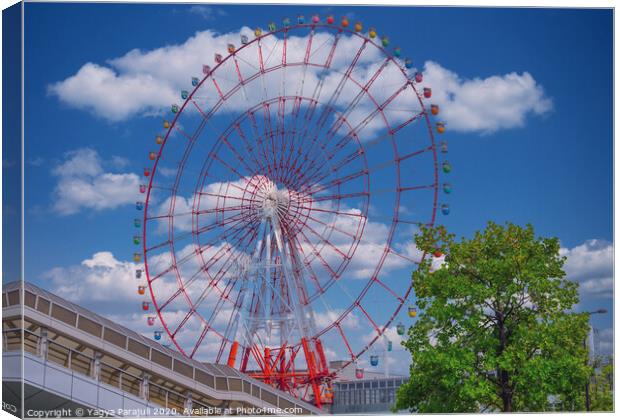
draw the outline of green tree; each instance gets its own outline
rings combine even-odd
[[[483,232],[477,232],[471,240],[463,238],[459,243],[444,227],[424,228],[415,238],[418,247],[428,253],[440,252],[446,256],[441,268],[434,268],[430,259],[425,260],[413,274],[413,284],[421,314],[415,325],[410,328],[408,340],[404,344],[412,354],[409,382],[398,390],[395,409],[406,409],[417,412],[543,411],[559,407],[568,410],[582,410],[584,406],[584,385],[591,369],[585,364],[586,355],[583,345],[588,329],[588,314],[569,312],[578,301],[577,284],[566,280],[562,267],[565,259],[559,255],[560,245],[557,238],[537,238],[531,225],[523,227],[512,224],[500,225],[490,222]],[[550,405],[549,396],[555,396],[556,404]]]
[[[590,383],[591,407],[591,411],[613,411],[613,358],[609,358],[608,360],[604,360],[601,358],[597,358],[593,364],[594,371]]]

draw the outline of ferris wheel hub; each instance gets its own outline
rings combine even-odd
[[[285,188],[279,189],[276,184],[269,180],[265,190],[265,194],[261,204],[264,219],[268,218],[281,220],[286,213],[289,206],[289,193]]]

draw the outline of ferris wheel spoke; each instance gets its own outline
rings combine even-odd
[[[201,255],[207,250],[214,246],[217,241],[222,241],[223,239],[230,240],[234,246],[227,244],[227,249],[221,247],[209,260],[204,262],[203,267],[204,270],[208,270],[220,257],[217,258],[213,263],[209,264],[223,249],[227,251],[236,248],[251,234],[252,236],[245,248],[244,253],[256,237],[259,223],[255,222],[249,226],[246,224],[241,225],[241,228],[231,229],[227,229],[228,231],[233,232],[233,236],[229,237],[229,235],[226,231],[222,233],[205,245],[209,247],[200,246],[199,251]]]
[[[368,41],[364,40],[363,44],[357,51],[353,59],[350,63],[347,69],[344,73],[337,86],[328,101],[325,102],[326,106],[331,108],[338,99],[344,88],[344,86],[349,79],[351,74],[363,52],[367,45]],[[329,117],[329,111],[328,113],[325,108],[322,113],[318,119],[314,130],[315,136],[321,131]]]
[[[237,56],[235,52],[232,55],[239,83],[241,86],[242,92],[247,103],[248,99],[247,93],[245,89],[245,85],[246,81],[244,80],[240,70],[239,64],[237,60]]]
[[[302,76],[299,81],[297,87],[295,95],[296,96],[302,95],[305,82],[305,78],[308,67],[309,60],[315,32],[314,28],[312,28],[306,44],[306,49],[304,55]]]
[[[381,329],[360,303],[361,302],[356,302],[355,304],[357,308],[361,311],[370,322],[375,330],[379,335],[382,333]]]
[[[201,332],[201,333],[189,356],[189,357],[193,359],[197,351],[200,347],[210,328],[210,326],[209,325],[205,325],[205,326]]]
[[[205,244],[200,244],[198,251],[201,255],[223,240],[238,241],[232,244],[236,246],[240,244],[249,234],[253,234],[257,227],[256,228],[257,223],[253,223],[249,227],[247,223],[243,223],[236,227],[231,227],[225,230]],[[212,261],[215,257],[224,248],[220,248],[208,261]],[[211,266],[206,263],[203,265],[203,269],[207,269]],[[227,245],[230,249],[230,244]]]
[[[269,162],[268,164],[268,168],[271,168],[273,174],[277,174],[277,169],[275,148],[276,148],[274,136],[274,131],[272,127],[271,116],[270,103],[268,102],[263,104],[263,130],[265,141],[270,140],[270,144],[271,148],[267,147],[267,158]]]
[[[436,188],[437,184],[428,184],[426,185],[418,185],[412,186],[400,187],[396,190],[399,192],[412,191],[426,189],[432,189]],[[393,190],[389,190],[386,192],[393,192]]]
[[[239,205],[235,206],[231,206],[222,208],[213,208],[201,210],[198,210],[194,213],[197,215],[213,214],[222,213],[226,211],[230,212],[233,211],[251,210],[253,206],[249,205]]]
[[[323,293],[324,290],[319,281],[318,277],[305,257],[301,243],[297,237],[294,237],[293,240],[295,247],[300,255],[304,256],[301,260],[303,265],[302,266],[306,270],[318,293]]]
[[[179,212],[181,213],[177,213],[171,214],[169,213],[161,215],[149,216],[145,217],[146,221],[158,220],[167,219],[173,217],[177,217],[188,216],[192,215],[192,212]]]
[[[388,247],[388,252],[408,262],[412,263],[416,265],[420,263],[420,261],[418,261],[408,256],[401,254],[403,253],[398,252],[393,248],[392,247]]]
[[[325,238],[315,230],[309,225],[306,225],[306,228],[316,237],[323,243],[333,250],[339,255],[342,257],[343,261],[347,261],[350,257],[342,251],[326,238]],[[304,233],[301,234],[305,237]]]
[[[224,166],[230,171],[235,174],[240,178],[238,179],[242,179],[247,178],[238,171],[238,170],[222,159],[219,155],[212,152],[209,155],[211,158],[216,160],[222,164]]]
[[[373,282],[379,285],[391,294],[397,301],[401,303],[401,304],[405,302],[405,299],[399,295],[384,282],[380,280],[377,276],[373,276],[372,279]]]
[[[284,156],[287,150],[287,145],[285,141],[286,134],[285,125],[285,114],[286,98],[281,96],[278,100],[277,122],[278,120],[276,135],[280,138],[279,147],[279,164],[278,169],[281,174],[284,168]],[[278,177],[282,180],[282,174]]]
[[[292,98],[293,102],[292,111],[291,110],[292,119],[291,124],[292,128],[288,132],[288,142],[289,146],[287,156],[286,167],[290,169],[289,176],[285,179],[290,180],[291,173],[295,166],[291,164],[291,160],[295,151],[295,145],[297,141],[299,130],[299,117],[301,113],[301,104],[303,100],[303,97],[299,96],[299,93],[296,93],[296,97]],[[305,71],[302,77],[302,85],[305,78]]]
[[[214,290],[217,291],[217,296],[218,302],[223,299],[227,300],[228,298],[225,292],[228,285],[231,281],[231,279],[228,280],[223,290],[221,290],[218,283],[222,280],[223,276],[218,272],[210,281],[209,285],[203,291],[199,297],[193,303],[195,310],[208,298],[210,297]],[[227,263],[231,260],[229,259],[225,262]],[[212,312],[215,313],[215,311]]]
[[[188,322],[191,317],[195,312],[192,307],[192,309],[189,310],[177,327],[171,335],[172,338],[174,338],[181,328]]]
[[[377,107],[378,105],[369,91],[372,85],[390,62],[390,58],[386,58],[381,65],[369,79],[366,84],[362,87],[355,97],[349,103],[340,114],[340,118],[335,120],[327,131],[326,140],[325,145],[335,136],[342,126],[344,122],[346,122],[349,116],[365,95],[367,95]],[[354,79],[350,78],[350,74],[348,76],[354,83]]]
[[[242,222],[247,222],[246,216],[241,213],[236,213],[231,216],[226,217],[220,220],[217,220],[207,225],[201,227],[197,227],[192,233],[197,236],[204,234],[217,228],[225,226],[229,224],[234,223],[233,227],[238,225]]]
[[[334,37],[334,41],[324,66],[324,70],[321,75],[319,81],[312,94],[312,98],[311,104],[306,113],[306,122],[304,125],[304,132],[303,137],[307,139],[311,121],[318,104],[318,99],[322,93],[325,80],[328,74],[328,70],[331,66],[335,51],[341,36],[341,31]],[[314,129],[312,139],[315,144],[317,143],[318,134],[327,119],[328,115],[327,111],[333,109],[331,103],[334,98],[333,94],[328,102],[324,104],[322,113],[319,117],[319,120],[324,119],[323,124],[317,124]],[[346,76],[344,75],[339,84],[343,84],[346,80]],[[352,71],[356,64],[352,62],[349,68]],[[313,152],[314,144],[311,149]],[[357,52],[361,55],[361,51]],[[358,57],[355,61],[360,58]],[[363,48],[365,47],[365,42]]]
[[[255,137],[259,145],[267,171],[268,174],[272,173],[271,163],[268,157],[267,148],[264,143],[263,145],[263,140],[259,132],[258,124],[257,124],[255,116],[253,112],[248,113],[248,119],[250,120],[252,129]],[[265,144],[267,140],[265,137]]]
[[[312,202],[320,202],[338,200],[343,200],[348,198],[361,197],[367,197],[371,194],[366,191],[362,191],[358,192],[338,194],[334,194],[325,196],[316,197],[311,199]]]
[[[333,179],[326,183],[319,183],[324,179],[328,177],[329,175],[322,177],[315,181],[316,188],[309,190],[308,192],[304,191],[304,192],[311,196],[313,196],[322,191],[328,190],[329,188],[334,187],[340,186],[348,182],[369,174],[371,172],[367,169],[361,169],[359,171]]]
[[[222,141],[235,156],[239,162],[243,165],[248,172],[250,174],[255,173],[257,169],[249,167],[244,158],[231,144],[225,136],[224,135],[221,139]]]
[[[247,198],[231,195],[225,194],[221,194],[210,192],[200,191],[197,195],[204,196],[214,197],[221,198],[230,200],[241,201],[246,201],[252,203],[260,203],[261,201],[255,199]],[[218,207],[218,210],[224,211],[228,209],[225,207]]]
[[[235,129],[245,146],[249,156],[255,163],[257,168],[259,172],[264,172],[264,165],[260,164],[256,157],[254,152],[254,148],[251,146],[245,133],[241,128],[240,124],[236,124]]]
[[[171,240],[169,239],[165,241],[164,241],[152,246],[145,249],[145,253],[148,253],[166,246],[171,244]]]
[[[220,269],[213,278],[208,288],[205,289],[194,304],[194,308],[197,309],[206,298],[210,295],[213,290],[218,290],[220,297],[228,299],[228,295],[225,296],[218,288],[218,283],[220,282],[227,271],[238,259],[233,257],[242,256],[242,252],[247,252],[250,244],[255,238],[257,233],[257,229],[254,229],[253,237],[242,251],[236,252],[228,252],[228,258],[225,260]],[[236,281],[235,279],[229,278],[225,289],[233,282],[232,287]],[[205,263],[202,268],[208,273],[207,263]],[[230,247],[228,251],[230,251]]]
[[[321,254],[316,248],[315,246],[304,233],[303,231],[300,231],[301,236],[303,236],[307,244],[311,247],[312,251],[313,254],[319,259],[321,263],[326,269],[329,272],[330,276],[334,278],[337,277],[337,273],[332,268],[325,260]]]
[[[322,209],[314,207],[300,206],[298,207],[300,208],[323,213],[327,213],[342,216],[348,216],[360,218],[364,219],[367,217],[363,214],[359,213],[352,213],[343,211],[335,210]]]
[[[351,112],[359,102],[364,95],[368,95],[373,101],[376,104],[372,95],[369,93],[370,89],[375,82],[383,71],[391,61],[390,58],[386,58],[368,80],[364,86],[360,90],[356,96],[345,108],[342,114],[346,119]],[[357,83],[359,87],[359,83]]]
[[[351,358],[354,360],[357,358],[353,352],[348,340],[340,324],[339,323],[335,323],[335,325],[346,346]]]
[[[308,215],[307,217],[311,220],[324,226],[329,230],[333,230],[354,240],[357,238],[354,234],[345,231],[337,227],[335,223],[329,224],[328,224],[321,220]]]

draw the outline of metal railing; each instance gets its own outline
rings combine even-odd
[[[101,361],[101,356],[93,357],[75,349],[68,347],[48,338],[27,330],[17,328],[3,330],[3,351],[22,351],[22,342],[24,351],[42,358],[49,362],[66,368],[79,374],[89,377],[98,382],[107,384],[124,392],[146,400],[168,410],[173,413],[183,414],[184,410],[191,407],[195,408],[208,407],[195,401],[180,393],[149,381],[150,375],[137,376],[126,371]]]

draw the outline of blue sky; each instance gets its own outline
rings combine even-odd
[[[63,290],[57,276],[86,275],[83,262],[99,252],[111,252],[117,261],[129,261],[133,252],[131,220],[137,215],[130,200],[121,198],[105,207],[75,203],[74,209],[58,211],[58,186],[67,179],[58,168],[69,161],[75,151],[87,148],[94,151],[102,173],[124,174],[125,185],[132,185],[131,173],[139,174],[146,163],[154,134],[159,131],[162,117],[142,108],[127,118],[111,118],[109,103],[105,112],[67,90],[60,93],[51,87],[77,74],[88,62],[123,73],[110,62],[137,48],[143,52],[184,43],[197,32],[209,29],[217,33],[237,32],[244,24],[252,28],[299,14],[348,15],[389,34],[392,45],[400,45],[419,67],[430,60],[440,66],[434,80],[454,84],[470,109],[447,120],[452,174],[451,215],[438,217],[454,234],[469,236],[489,220],[533,224],[539,235],[559,237],[570,261],[567,271],[589,284],[579,309],[590,310],[601,306],[611,310],[612,238],[612,12],[608,10],[353,7],[225,6],[199,9],[181,5],[55,4],[26,4],[25,140],[26,182],[26,279],[53,290]],[[514,72],[521,90],[513,94],[524,107],[515,109],[488,92],[489,86],[510,81]],[[129,314],[139,311],[136,302],[112,304],[104,299],[84,299],[84,303],[105,314]],[[592,323],[611,338],[612,314],[596,316]],[[200,68],[189,68],[181,77],[189,78],[200,73]],[[493,117],[508,105],[503,122]],[[524,72],[530,75],[532,85],[525,86]],[[489,99],[478,105],[477,96]]]

